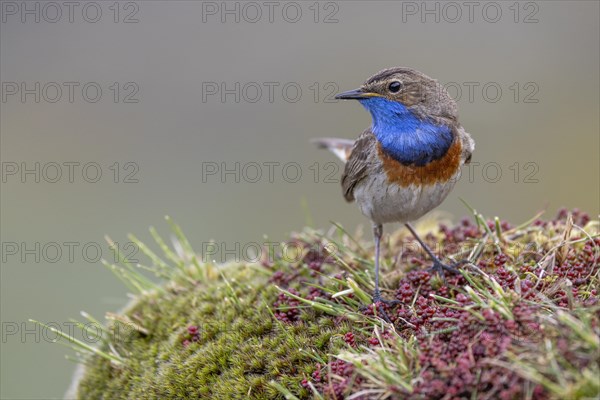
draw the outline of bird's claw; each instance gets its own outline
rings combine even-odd
[[[466,259],[455,262],[449,265],[445,264],[439,260],[435,259],[432,266],[428,270],[428,272],[438,274],[441,278],[445,285],[447,283],[445,275],[445,271],[449,272],[456,275],[460,274],[458,267],[469,263],[470,261]]]
[[[382,303],[389,306],[394,306],[402,303],[398,300],[390,300],[382,299],[381,296],[373,296],[372,300],[373,304]]]
[[[372,298],[372,303],[371,303],[373,307],[380,316],[388,323],[392,323],[383,306],[383,305],[390,306],[394,306],[402,303],[397,300],[387,300],[382,298],[380,293],[376,292]],[[362,311],[368,309],[368,306],[364,306],[366,307],[361,308]]]

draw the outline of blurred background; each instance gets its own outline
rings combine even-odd
[[[67,331],[69,319],[84,310],[99,318],[127,303],[127,290],[98,260],[115,258],[102,239],[108,233],[125,253],[141,260],[128,245],[127,232],[149,241],[148,226],[166,233],[165,214],[179,222],[198,252],[212,239],[221,247],[213,260],[244,256],[244,244],[285,240],[308,223],[325,229],[335,220],[351,230],[368,223],[355,206],[344,202],[339,185],[341,166],[331,154],[313,148],[308,139],[320,136],[356,137],[371,121],[358,103],[333,101],[333,94],[357,87],[373,73],[390,66],[410,66],[440,80],[458,101],[461,121],[477,142],[472,164],[440,209],[457,219],[469,212],[458,198],[462,198],[485,215],[520,223],[544,208],[551,217],[560,206],[577,207],[597,217],[599,210],[599,2],[398,2],[386,1],[234,2],[187,1],[87,2],[2,1],[0,53],[2,190],[1,195],[2,264],[1,269],[1,398],[6,399],[41,399],[62,397],[76,365],[63,357],[71,350],[51,342],[48,334],[26,321],[30,318],[57,324]]]

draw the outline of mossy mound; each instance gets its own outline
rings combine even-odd
[[[343,342],[331,339],[349,331],[348,324],[335,324],[333,320],[311,309],[302,310],[302,323],[285,325],[274,317],[270,305],[276,301],[279,291],[269,282],[264,270],[244,266],[234,266],[222,271],[224,279],[213,279],[200,283],[192,281],[170,285],[165,292],[143,295],[125,314],[142,327],[146,333],[133,332],[118,344],[117,352],[126,358],[124,365],[116,366],[104,358],[95,357],[87,368],[87,372],[79,384],[78,397],[83,399],[216,398],[275,398],[283,396],[269,383],[272,379],[289,389],[298,396],[307,398],[309,391],[301,386],[301,380],[313,372],[315,362],[311,352],[324,355],[338,352]]]
[[[181,399],[186,398],[325,399],[471,399],[475,398],[526,399],[585,399],[600,396],[600,224],[583,212],[562,210],[553,220],[545,221],[535,218],[516,227],[496,219],[489,220],[477,213],[453,226],[425,223],[418,228],[427,244],[446,260],[468,259],[460,273],[442,278],[427,271],[428,257],[404,229],[385,236],[382,247],[382,289],[384,297],[395,302],[370,305],[373,286],[373,251],[371,241],[349,236],[341,227],[334,227],[327,235],[305,228],[284,245],[264,252],[262,260],[252,263],[219,265],[200,263],[178,226],[172,225],[178,241],[172,250],[151,230],[167,262],[132,237],[151,262],[146,268],[165,278],[166,284],[154,284],[123,259],[122,265],[108,265],[136,295],[131,305],[119,315],[111,315],[102,346],[95,350],[79,346],[88,353],[85,371],[77,380],[76,397],[83,399]]]

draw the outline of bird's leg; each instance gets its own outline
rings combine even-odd
[[[413,227],[408,223],[404,224],[409,230],[422,247],[432,260],[433,264],[430,270],[440,275],[443,281],[446,282],[444,270],[455,274],[459,274],[459,270],[456,268],[469,262],[469,260],[461,260],[457,262],[453,263],[449,265],[443,263],[424,242],[418,235]]]
[[[375,246],[375,288],[373,296],[373,302],[376,303],[381,300],[381,297],[379,285],[379,269],[380,247],[380,243],[383,229],[381,224],[373,224],[373,231]]]
[[[391,321],[379,303],[382,303],[388,305],[394,305],[400,302],[396,300],[385,300],[381,298],[381,294],[379,284],[380,246],[381,238],[383,229],[381,224],[373,224],[373,230],[375,246],[375,287],[373,296],[372,300],[374,305],[378,310],[386,321],[389,322]]]

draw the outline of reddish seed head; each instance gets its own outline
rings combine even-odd
[[[349,345],[353,347],[355,347],[356,346],[355,337],[353,333],[351,332],[349,332],[344,335],[344,341]]]

